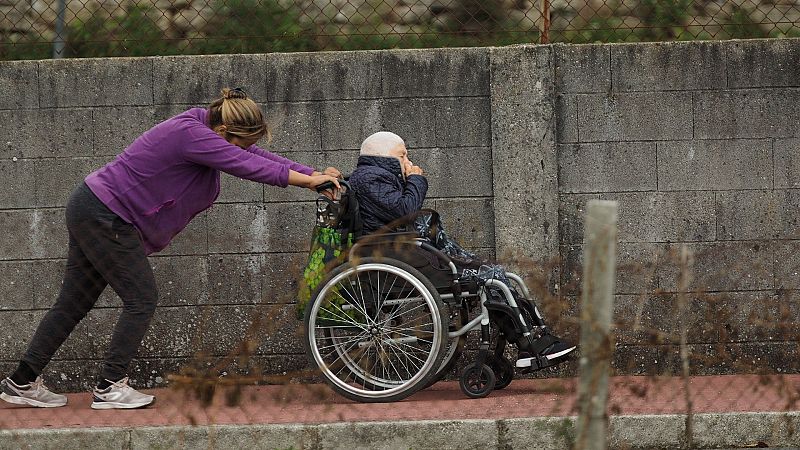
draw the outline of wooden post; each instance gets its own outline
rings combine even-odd
[[[580,316],[581,328],[578,394],[579,415],[577,425],[576,449],[605,449],[607,445],[607,421],[606,406],[608,394],[608,380],[614,345],[611,329],[615,278],[618,204],[613,201],[592,200],[588,202],[585,224],[585,241],[582,303]]]

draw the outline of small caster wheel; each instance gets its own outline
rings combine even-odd
[[[505,388],[513,381],[515,373],[515,369],[512,363],[506,358],[502,356],[498,358],[493,356],[486,362],[496,375],[496,383],[494,387],[495,390],[500,390]]]
[[[487,396],[494,388],[496,381],[495,374],[489,366],[485,364],[479,367],[476,363],[472,363],[465,368],[460,377],[460,388],[465,395],[471,398],[482,398]]]

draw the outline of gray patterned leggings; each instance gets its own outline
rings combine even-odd
[[[41,373],[59,348],[77,325],[94,305],[105,287],[110,284],[123,302],[122,312],[115,326],[100,374],[100,378],[117,381],[125,377],[131,361],[134,357],[148,328],[156,307],[158,295],[154,276],[136,229],[107,208],[92,192],[84,182],[73,191],[66,208],[66,221],[69,234],[69,242],[66,269],[60,293],[55,303],[42,319],[22,359],[37,375]],[[101,333],[105,324],[99,324]]]

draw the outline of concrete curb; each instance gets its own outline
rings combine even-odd
[[[69,450],[74,449],[205,449],[226,448],[249,449],[400,449],[569,449],[574,437],[574,417],[537,417],[512,419],[373,422],[283,425],[278,424],[144,427],[118,427],[83,429],[34,429],[0,430],[0,450],[28,448]],[[694,416],[693,448],[734,448],[751,447],[762,441],[770,447],[798,447],[800,443],[800,412],[781,413],[746,413],[698,414]],[[610,421],[610,449],[671,449],[687,447],[684,436],[686,415],[642,415],[638,416],[613,416]]]

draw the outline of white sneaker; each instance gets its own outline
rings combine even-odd
[[[117,382],[111,382],[111,386],[102,390],[95,388],[93,391],[93,402],[91,406],[92,409],[131,409],[145,407],[155,402],[155,397],[151,395],[143,394],[128,386],[128,377],[126,377]]]
[[[63,406],[67,404],[67,397],[63,395],[53,393],[44,385],[41,377],[37,377],[34,382],[24,385],[16,385],[10,378],[6,378],[0,382],[0,399],[13,404],[50,408]]]

